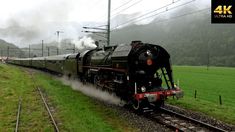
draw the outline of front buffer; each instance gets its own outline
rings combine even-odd
[[[165,99],[167,99],[167,97],[172,96],[176,97],[178,100],[178,98],[182,98],[184,93],[183,92],[181,89],[177,88],[173,89],[167,90],[164,90],[151,92],[137,93],[133,95],[133,103],[132,105],[135,110],[141,110],[145,107],[154,107],[156,109],[160,107],[164,104]]]

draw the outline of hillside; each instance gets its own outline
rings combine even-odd
[[[9,55],[10,57],[15,56],[24,56],[24,54],[18,47],[11,43],[9,43],[4,40],[0,39],[0,56],[7,56],[8,54],[8,46],[9,48]]]
[[[175,19],[164,20],[160,19],[155,19],[152,23],[145,25],[132,25],[116,30],[112,31],[111,36],[112,44],[125,43],[129,43],[133,40],[142,40],[140,41],[161,45],[169,51],[171,55],[173,64],[178,65],[208,65],[206,64],[217,66],[235,66],[235,25],[231,24],[211,24],[210,19],[210,14],[203,12],[205,13],[194,14],[190,16],[186,16]],[[171,16],[167,16],[170,18],[180,12],[176,12]]]
[[[55,41],[54,41],[47,43],[44,42],[43,48],[43,52],[44,56],[53,55],[57,55],[57,53],[58,51],[58,54],[63,54],[72,53],[74,52],[74,44],[72,44],[70,39],[63,39],[60,43],[60,47],[58,50],[58,43]],[[42,56],[42,44],[34,44],[30,45],[31,58],[32,57],[37,57]],[[23,48],[25,49],[29,48],[27,47]],[[77,49],[75,49],[76,53],[77,51]]]

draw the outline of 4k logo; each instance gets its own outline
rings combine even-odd
[[[233,15],[234,10],[233,7],[234,9],[234,4],[233,0],[212,0],[211,7],[212,7],[211,14],[211,22],[214,23],[235,23],[235,15]]]
[[[222,14],[226,15],[227,14],[232,14],[231,10],[232,6],[231,5],[229,6],[221,6],[221,5],[217,7],[214,11],[214,13]]]

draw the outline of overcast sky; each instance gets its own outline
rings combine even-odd
[[[107,10],[108,0],[0,0],[0,38],[16,43],[17,45],[21,45],[26,42],[31,43],[36,43],[36,41],[46,37],[55,37],[53,33],[57,30],[62,30],[66,32],[66,36],[64,32],[64,37],[73,36],[77,36],[80,34],[80,30],[76,29],[79,25],[81,27],[87,25],[82,25],[82,23],[87,22],[105,22],[107,19]],[[172,2],[172,0],[113,0],[111,5],[112,11],[111,16],[112,18],[118,15],[122,14],[145,13],[154,9],[156,9]],[[210,0],[196,0],[202,3],[210,4]],[[191,1],[189,0],[180,0],[180,2],[187,1]],[[126,3],[123,7],[119,7],[125,3]],[[193,5],[197,6],[198,4]]]
[[[30,17],[38,17],[33,15],[39,14],[43,14],[44,21],[63,21],[67,22],[67,21],[71,22],[71,21],[75,22],[90,21],[100,21],[106,19],[105,15],[107,15],[107,6],[108,0],[35,0],[1,0],[0,9],[0,13],[1,27],[6,26],[9,19],[14,18],[21,17],[23,16],[25,20],[30,19]],[[130,14],[136,12],[143,12],[147,10],[155,9],[172,1],[173,0],[131,0],[133,1],[127,0],[112,0],[112,9],[114,9],[112,14],[114,15],[121,10],[126,8],[136,3],[139,3],[125,11],[121,12],[121,14]],[[128,3],[118,10],[116,8],[124,4],[124,3]],[[64,19],[60,19],[60,17],[63,18]]]

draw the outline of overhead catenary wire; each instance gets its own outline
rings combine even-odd
[[[112,14],[112,18],[113,18],[119,14],[120,13],[134,6],[143,1],[144,0],[140,0],[138,1],[123,9],[119,11],[113,15]],[[116,10],[119,9],[124,6],[129,4],[129,3],[133,1],[134,0],[130,0],[128,1],[116,8],[112,10],[111,9],[111,13]],[[106,16],[104,15],[98,18],[99,19],[103,18]],[[87,24],[87,26],[88,26],[88,25]],[[97,26],[96,25],[96,27],[97,27]]]
[[[180,1],[181,0],[176,0],[178,1],[172,1],[172,3],[168,4],[154,10],[148,12],[144,14],[131,19],[125,22],[126,23],[133,21],[145,16],[153,13],[157,11],[167,7],[176,3]]]
[[[136,2],[125,8],[114,14],[112,18],[116,17],[117,15],[126,10],[134,6],[143,1],[144,0],[140,0]]]
[[[150,18],[166,12],[170,10],[176,9],[182,6],[184,6],[193,2],[197,0],[193,0],[186,2],[177,6],[170,8],[166,8],[170,5],[162,7],[161,8],[161,9],[165,8],[167,9],[161,12],[159,12],[155,14],[148,16],[148,15],[152,13],[149,12],[147,13],[135,18],[129,20],[120,24],[113,28],[113,30],[123,25],[125,25],[131,22],[135,22],[142,21],[142,20]],[[176,2],[175,0],[174,4]],[[160,8],[158,9],[159,11],[160,9]],[[147,17],[144,17],[145,16]]]
[[[117,10],[122,7],[126,5],[132,1],[134,0],[130,0],[126,2],[116,8],[115,8],[111,10],[112,12]]]
[[[196,14],[201,12],[206,11],[210,9],[210,7],[206,7],[208,8],[205,8],[191,12],[182,14],[177,16],[172,17],[167,19],[162,19],[164,20],[153,22],[155,23],[159,23],[167,21],[174,19],[180,18],[186,16],[193,15],[191,14]]]
[[[124,7],[124,6],[129,4],[129,3],[133,1],[134,0],[130,0],[128,1],[116,8],[111,10],[111,14],[116,11],[122,7]],[[119,13],[132,7],[133,6],[137,4],[143,0],[140,0],[136,2],[129,7],[129,8],[127,6],[127,9],[126,8],[121,11],[119,11]],[[100,20],[101,18],[105,18],[107,14],[105,15],[104,15],[96,19]],[[118,14],[117,12],[116,14]]]
[[[91,10],[90,10],[90,12],[94,11],[94,9],[96,9],[98,7],[102,8],[104,4],[103,1],[102,2],[100,0],[98,0],[96,2],[94,2],[93,6],[90,7]],[[98,20],[107,16],[105,15],[100,16],[99,15],[94,18],[98,19]],[[86,26],[90,26],[91,24],[86,24]],[[102,7],[99,6],[102,4]],[[96,8],[95,7],[96,7]]]
[[[168,21],[175,19],[176,19],[187,16],[194,14],[195,14],[205,11],[209,11],[210,9],[210,7],[206,7],[208,8],[205,8],[191,12],[182,14],[172,17],[169,17],[171,18],[160,20],[152,23],[160,23]],[[113,29],[112,31],[114,31]]]

